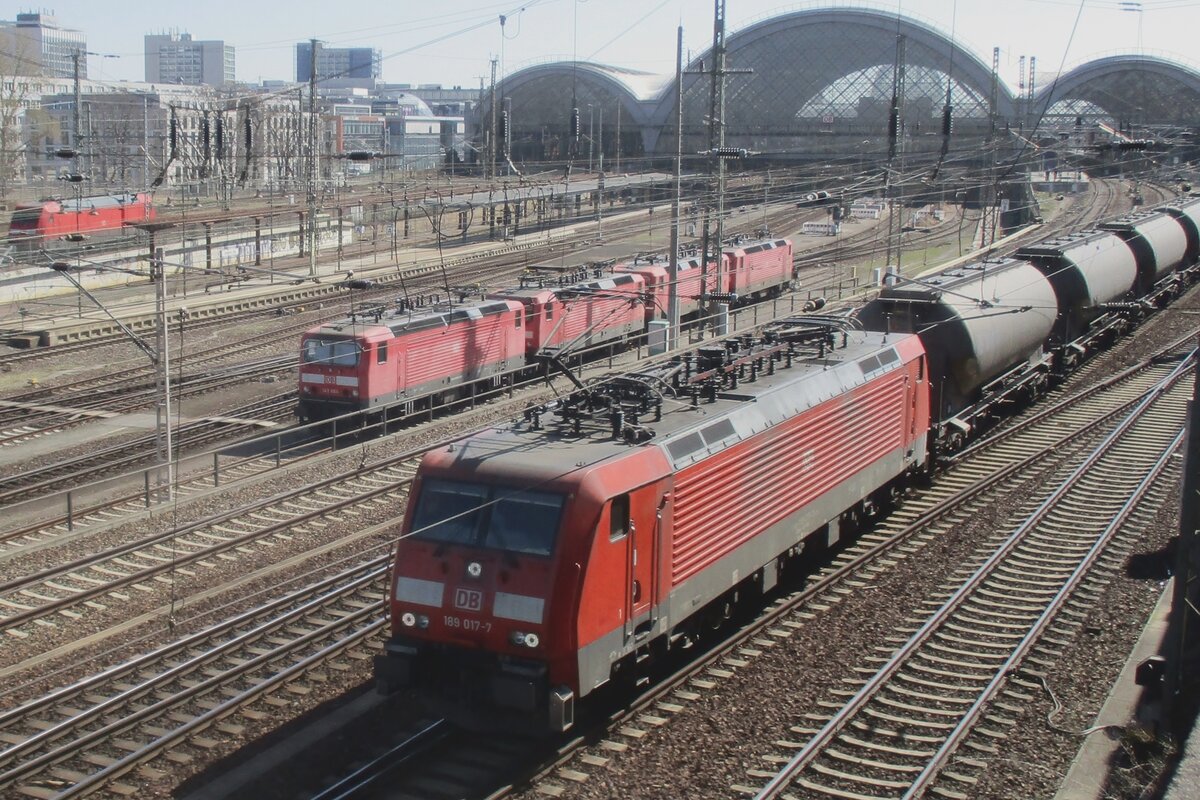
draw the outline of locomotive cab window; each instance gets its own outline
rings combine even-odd
[[[376,359],[378,364],[382,364],[386,363],[388,355],[388,347],[387,342],[381,342],[377,344],[377,357]]]
[[[304,345],[304,361],[308,363],[316,363],[328,366],[348,367],[357,365],[359,360],[359,348],[356,342],[346,339],[329,339],[309,338]]]
[[[630,498],[627,493],[613,498],[610,508],[610,541],[615,541],[628,534],[630,527]]]
[[[10,224],[10,228],[16,229],[35,228],[40,220],[42,213],[42,208],[37,208],[33,209],[18,209],[13,213]]]
[[[546,311],[546,317],[547,321],[553,320],[554,307],[552,302],[548,302],[545,307]]]
[[[545,556],[551,555],[555,543],[565,501],[565,495],[549,492],[516,490],[507,488],[455,481],[431,479],[423,483],[414,518],[412,537],[423,540],[493,549],[514,553]]]

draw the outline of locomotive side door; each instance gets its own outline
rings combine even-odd
[[[657,590],[655,579],[657,573],[656,556],[657,551],[656,542],[659,532],[659,493],[656,485],[649,485],[614,499],[614,511],[619,509],[628,519],[626,534],[626,613],[625,636],[627,641],[643,632],[649,632],[653,627],[652,607]]]

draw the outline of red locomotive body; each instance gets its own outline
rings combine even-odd
[[[715,263],[709,263],[706,275],[702,270],[699,256],[679,260],[678,291],[681,319],[702,309],[701,296],[720,293],[736,296],[739,301],[758,298],[778,293],[788,286],[794,277],[792,257],[793,249],[791,240],[779,239],[762,241],[725,249],[722,254],[722,266],[719,284]],[[668,317],[669,289],[668,265],[661,261],[642,263],[635,261],[616,265],[613,272],[639,274],[645,282],[647,294],[646,315],[647,322]]]
[[[788,240],[780,239],[726,249],[723,254],[725,270],[728,279],[724,291],[737,296],[741,299],[777,293],[793,279],[792,243]]]
[[[553,288],[534,286],[498,291],[488,296],[522,303],[525,308],[526,330],[525,334],[526,354],[531,363],[538,353],[567,349],[575,350],[620,341],[644,331],[644,279],[639,275],[625,274],[578,283],[570,286]]]
[[[662,261],[643,263],[636,261],[615,265],[614,274],[630,273],[638,275],[643,279],[646,289],[645,317],[647,323],[656,319],[666,319],[669,312],[669,273],[667,264]],[[685,318],[699,311],[702,306],[701,296],[715,292],[716,280],[715,268],[711,265],[707,277],[708,292],[703,289],[700,260],[697,256],[680,260],[677,280],[680,318]]]
[[[426,455],[414,484],[393,568],[390,608],[393,635],[375,665],[382,688],[418,684],[441,712],[482,720],[503,713],[506,723],[530,722],[560,730],[571,726],[574,702],[632,667],[640,655],[662,652],[674,638],[686,635],[748,583],[761,590],[774,586],[780,567],[809,541],[833,542],[843,519],[923,465],[929,417],[924,351],[917,337],[847,332],[840,348],[825,349],[833,339],[822,332],[821,345],[797,350],[778,339],[743,358],[717,348],[692,373],[689,365],[642,381],[636,373],[615,383],[603,398],[584,389],[553,405],[526,413],[526,421],[492,430]],[[664,401],[659,393],[669,386],[684,402]],[[590,415],[602,408],[599,429]]]
[[[518,369],[524,364],[524,322],[522,305],[513,301],[492,300],[445,309],[371,315],[369,321],[352,320],[322,325],[306,332],[302,338],[299,415],[302,420],[321,419],[414,398]]]
[[[153,220],[156,214],[149,194],[139,193],[41,201],[36,204],[18,204],[10,222],[10,239],[35,239],[97,232]]]

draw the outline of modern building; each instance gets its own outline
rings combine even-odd
[[[61,27],[53,15],[37,12],[18,13],[15,22],[0,21],[0,52],[14,63],[4,65],[10,74],[50,77],[71,78],[74,73],[73,54],[87,52],[86,36],[80,31]],[[87,78],[87,58],[82,56],[79,60],[80,78]]]
[[[380,50],[369,48],[336,48],[317,45],[317,79],[323,81],[349,79],[373,81],[381,78],[382,74],[381,66],[382,58]],[[312,45],[309,41],[296,44],[296,81],[305,82],[310,81],[312,74]]]
[[[55,183],[68,164],[55,156],[55,148],[70,145],[79,147],[78,170],[89,176],[89,192],[140,190],[159,181],[170,193],[209,194],[235,185],[290,188],[302,185],[304,156],[303,139],[309,117],[296,96],[265,95],[250,102],[215,87],[157,83],[83,81],[81,88],[81,117],[87,128],[77,143],[72,134],[75,104],[71,81],[59,81],[37,100],[36,113],[25,116],[23,160],[27,184],[44,187],[42,193],[62,191],[63,184]]]
[[[473,110],[480,101],[481,89],[465,89],[461,86],[445,87],[440,84],[421,84],[415,87],[408,84],[394,84],[382,88],[380,92],[381,96],[386,96],[390,93],[398,90],[402,93],[407,93],[427,103],[435,114],[446,116],[463,116]]]
[[[146,35],[144,39],[145,67],[145,80],[149,83],[161,83],[220,86],[235,81],[235,49],[219,40],[194,41],[189,33],[173,33]]]

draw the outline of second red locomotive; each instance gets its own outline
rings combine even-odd
[[[9,239],[19,245],[23,243],[40,246],[46,238],[91,234],[101,231],[114,230],[155,219],[156,213],[149,194],[141,193],[85,197],[78,199],[52,199],[33,204],[18,204],[11,217]]]
[[[543,363],[543,359],[618,344],[645,333],[650,323],[666,316],[668,283],[664,263],[636,263],[617,266],[610,275],[564,277],[555,270],[530,270],[517,287],[493,291],[486,299],[415,310],[375,310],[311,329],[302,336],[298,412],[302,421],[320,420],[364,409],[384,409],[516,372]],[[696,313],[705,297],[754,299],[779,293],[793,281],[792,248],[790,240],[773,239],[725,248],[720,274],[711,264],[705,289],[698,258],[682,261],[679,288],[684,314]]]

